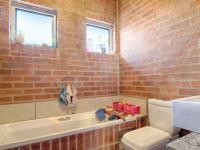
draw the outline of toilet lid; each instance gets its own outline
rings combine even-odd
[[[147,126],[127,133],[123,135],[122,141],[125,145],[126,144],[131,147],[140,150],[149,149],[155,145],[162,143],[169,140],[170,136],[170,134],[166,132],[159,129],[154,128],[149,126]]]

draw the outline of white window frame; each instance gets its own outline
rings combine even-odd
[[[17,0],[12,0],[10,6],[11,17],[10,24],[10,36],[11,42],[15,42],[14,39],[16,35],[16,24],[17,18],[16,14],[17,10],[25,11],[26,12],[33,13],[46,16],[50,16],[53,17],[53,23],[52,28],[53,32],[52,39],[55,39],[55,45],[53,45],[53,40],[52,43],[52,47],[57,47],[57,11],[51,8],[46,7],[30,3],[26,2],[22,2]],[[26,43],[26,45],[33,45],[40,46],[42,45],[31,43]]]
[[[109,31],[109,50],[108,50],[109,52],[105,54],[114,54],[113,37],[114,36],[113,33],[113,25],[107,23],[101,22],[99,22],[95,20],[87,19],[86,22],[86,47],[87,45],[87,26],[91,26],[99,28],[105,29]],[[87,50],[87,47],[86,48]]]

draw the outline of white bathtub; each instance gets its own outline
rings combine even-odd
[[[61,117],[56,117],[41,119],[26,121],[0,125],[0,150],[5,149],[11,148],[12,147],[16,147],[33,143],[35,143],[46,140],[53,139],[73,134],[75,134],[87,131],[104,127],[122,123],[123,121],[124,120],[107,121],[103,122],[99,122],[95,117],[95,112],[88,112],[86,113],[82,113],[78,114],[70,115],[70,120],[60,121],[57,119]],[[131,119],[135,121],[137,117],[141,117],[144,115],[138,115]]]

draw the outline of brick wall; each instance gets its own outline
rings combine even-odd
[[[0,0],[0,104],[37,101],[57,99],[59,94],[59,89],[63,83],[70,82],[77,79],[78,93],[78,97],[92,97],[99,96],[118,95],[118,57],[115,55],[105,55],[90,53],[86,53],[85,32],[85,24],[86,18],[90,18],[109,23],[115,25],[116,19],[116,0],[50,0],[26,0],[26,1],[58,9],[58,48],[54,48],[18,45],[9,43],[9,0]]]
[[[137,0],[119,0],[119,4],[118,11],[119,17],[117,17],[117,0],[65,0],[52,1],[46,0],[26,0],[30,2],[58,9],[58,48],[54,49],[43,47],[37,47],[9,44],[9,4],[7,0],[0,0],[0,104],[36,101],[41,100],[50,100],[57,99],[61,83],[77,79],[79,97],[89,97],[114,95],[118,94],[118,57],[115,55],[104,55],[88,53],[85,52],[85,21],[86,17],[110,23],[117,27],[116,21],[119,20],[119,29],[120,41],[118,41],[118,33],[116,28],[115,48],[118,52],[120,47],[120,94],[140,97],[169,99],[200,94],[200,68],[199,34],[200,16],[200,2],[197,0],[174,1],[162,0],[164,1],[154,0],[150,1],[144,0],[141,1]]]
[[[129,95],[141,97],[169,99],[196,95],[200,95],[200,29],[200,0],[172,0],[174,1],[168,0],[119,0],[119,9],[120,43],[121,56],[120,61],[120,93],[124,95]]]

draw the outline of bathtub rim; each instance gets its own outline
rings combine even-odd
[[[131,121],[134,121],[140,118],[146,117],[146,115],[141,114],[133,116],[133,119],[128,119],[125,121],[124,121],[121,119],[112,121],[102,122],[93,125],[89,125],[86,127],[77,128],[60,132],[56,132],[54,133],[48,134],[41,136],[24,139],[6,143],[0,143],[0,150],[8,149],[25,145],[27,145],[40,142],[64,137],[72,135],[90,131],[107,127]],[[9,126],[16,125],[18,126],[23,123],[29,123],[42,120],[49,119],[57,119],[63,116],[59,116],[57,117],[53,117],[40,119],[24,121],[11,123],[5,124],[0,125],[0,129],[5,126]],[[87,116],[93,114],[93,117],[95,112],[93,111],[92,112],[80,113],[66,116],[77,116],[82,114]],[[64,122],[62,121],[58,121],[58,123],[60,122]],[[76,119],[74,120],[79,120],[80,119]],[[66,121],[70,121],[70,120],[68,120]],[[82,120],[84,120],[83,118]]]

